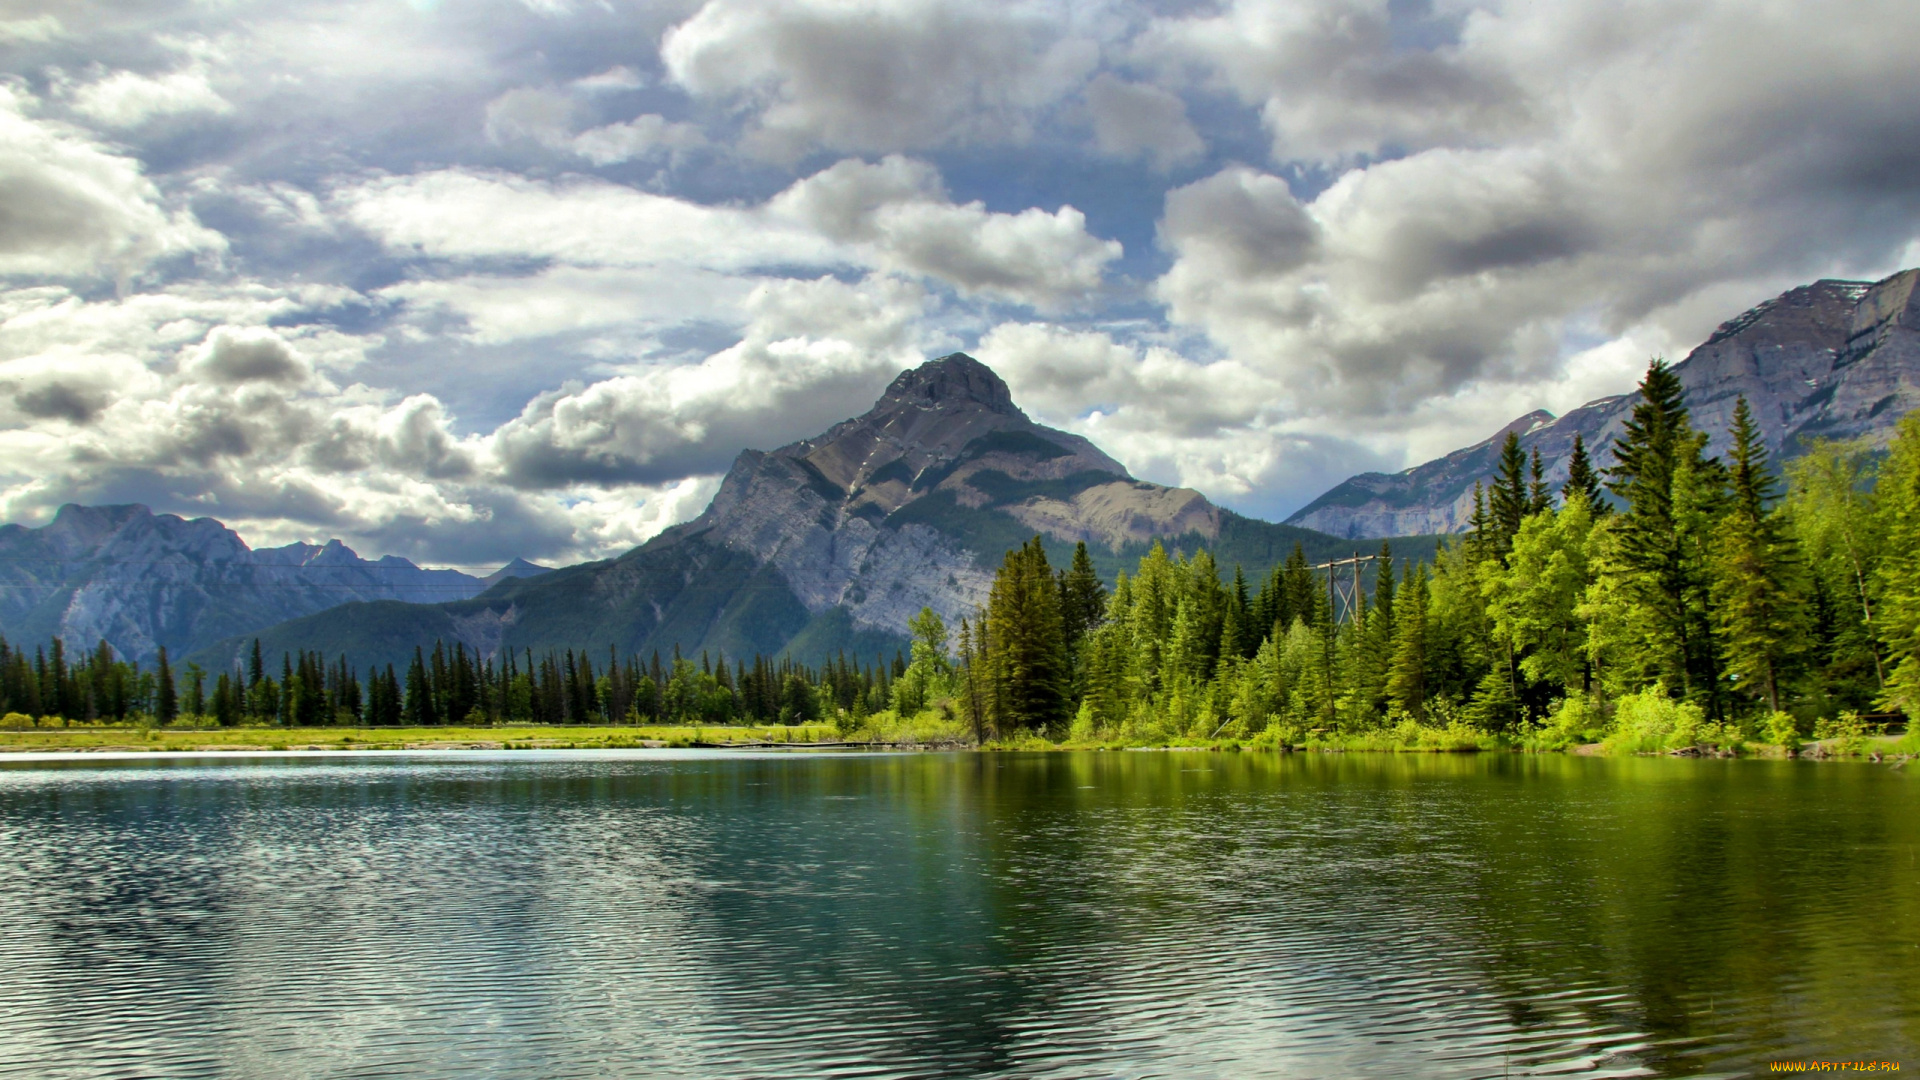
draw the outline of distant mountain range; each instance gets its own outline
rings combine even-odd
[[[151,664],[163,645],[177,658],[221,640],[352,601],[438,601],[476,596],[498,581],[541,573],[544,569],[519,559],[485,580],[451,570],[421,568],[401,557],[364,560],[338,541],[253,550],[235,533],[214,519],[157,515],[143,505],[85,507],[66,504],[46,527],[0,526],[0,632],[17,643],[33,645],[59,635],[73,649],[89,648],[103,638],[123,656]]]
[[[1132,563],[1158,538],[1190,552],[1206,545],[1226,568],[1238,562],[1258,576],[1301,544],[1315,558],[1352,553],[1352,544],[1314,531],[1249,519],[1217,507],[1196,491],[1141,482],[1082,437],[1035,424],[1014,404],[1005,382],[975,358],[955,353],[901,374],[870,411],[812,438],[770,451],[742,451],[706,512],[622,556],[497,585],[478,597],[437,604],[363,603],[344,605],[271,628],[259,635],[268,652],[306,648],[347,655],[356,665],[405,661],[416,645],[458,641],[488,657],[505,650],[565,648],[641,653],[790,654],[812,662],[843,650],[866,659],[903,647],[907,618],[929,606],[954,626],[982,603],[1005,552],[1037,534],[1063,567],[1076,541],[1086,541],[1105,577]],[[228,664],[251,644],[237,637],[201,654],[207,664]]]
[[[1884,443],[1897,419],[1920,403],[1920,270],[1907,270],[1877,283],[1824,280],[1787,292],[1727,322],[1674,369],[1685,387],[1695,425],[1712,436],[1711,453],[1725,451],[1735,401],[1745,395],[1775,457],[1793,457],[1809,438],[1866,438]],[[1288,518],[1287,523],[1352,538],[1460,531],[1470,516],[1474,483],[1490,478],[1507,432],[1517,432],[1523,449],[1540,449],[1549,479],[1557,486],[1564,481],[1574,435],[1580,433],[1598,465],[1612,464],[1611,448],[1637,398],[1630,392],[1593,401],[1559,418],[1540,410],[1518,418],[1483,442],[1396,474],[1366,473],[1349,478]]]

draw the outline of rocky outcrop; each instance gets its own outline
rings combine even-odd
[[[178,656],[227,636],[250,632],[352,601],[394,600],[433,602],[474,597],[486,587],[482,580],[451,570],[427,570],[397,556],[365,561],[337,540],[254,550],[218,520],[154,514],[143,505],[86,507],[67,504],[45,527],[0,526],[0,631],[18,642],[41,642],[57,634],[73,648],[88,648],[103,638],[122,656],[152,663],[162,645]]]
[[[1862,438],[1883,446],[1897,418],[1920,403],[1920,297],[1914,296],[1920,270],[1908,270],[1877,283],[1825,280],[1784,293],[1724,324],[1676,366],[1696,425],[1711,436],[1710,453],[1725,451],[1736,401],[1745,396],[1775,456],[1792,457],[1812,438]],[[1636,396],[1629,392],[1591,402],[1556,419],[1543,411],[1524,416],[1483,442],[1397,474],[1363,473],[1343,482],[1288,518],[1288,523],[1352,538],[1459,531],[1471,516],[1473,484],[1490,478],[1507,431],[1519,431],[1522,448],[1540,450],[1548,478],[1556,486],[1564,481],[1574,435],[1580,433],[1599,466],[1611,463],[1610,447],[1631,411]]]
[[[823,435],[767,452],[743,451],[704,514],[653,543],[664,544],[684,535],[720,544],[777,568],[802,605],[812,614],[845,607],[854,626],[896,633],[924,606],[955,622],[985,600],[992,569],[968,535],[959,511],[1004,507],[1010,516],[1054,537],[1099,538],[1111,530],[1083,527],[1073,513],[1027,511],[1033,504],[1061,505],[1056,494],[1092,482],[1135,486],[1123,467],[1083,438],[1035,424],[1014,404],[1004,380],[966,354],[952,354],[901,374],[869,412],[837,425]],[[921,503],[957,511],[934,516],[910,511]],[[1180,507],[1170,507],[1157,535],[1167,535]]]

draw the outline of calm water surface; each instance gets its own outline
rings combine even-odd
[[[0,1077],[506,1077],[1324,1077],[1753,1076],[1775,1058],[1884,1059],[1920,1070],[1920,784],[1905,772],[1867,764],[1520,757],[1131,753],[1026,755],[756,756],[663,751],[4,762],[0,780]]]

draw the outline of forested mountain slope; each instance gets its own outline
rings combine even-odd
[[[1902,272],[1877,283],[1825,280],[1791,290],[1725,323],[1673,369],[1684,385],[1696,427],[1710,435],[1710,454],[1727,450],[1735,400],[1747,397],[1768,450],[1778,459],[1796,456],[1808,438],[1867,438],[1884,447],[1898,418],[1920,403],[1920,268]],[[1482,442],[1397,474],[1367,473],[1349,478],[1288,518],[1288,523],[1347,537],[1459,532],[1471,516],[1473,484],[1490,478],[1507,432],[1518,432],[1523,451],[1540,450],[1550,483],[1564,482],[1574,437],[1580,434],[1598,466],[1612,465],[1610,449],[1633,406],[1635,395],[1627,393],[1593,401],[1557,419],[1542,410],[1523,416]]]
[[[510,650],[585,649],[622,655],[703,651],[735,657],[784,653],[812,661],[843,651],[869,659],[902,646],[908,617],[929,606],[954,625],[981,604],[1004,553],[1039,533],[1061,567],[1078,541],[1086,541],[1105,577],[1134,562],[1157,538],[1186,551],[1208,546],[1222,565],[1262,573],[1302,543],[1312,558],[1351,554],[1354,545],[1313,531],[1245,518],[1215,506],[1198,492],[1142,482],[1082,437],[1038,425],[1017,408],[1004,381],[976,359],[955,353],[901,374],[870,411],[812,438],[770,451],[742,451],[706,512],[618,558],[500,584],[473,600],[437,605],[350,605],[273,628],[260,638],[269,655],[303,648],[344,655],[357,665],[403,661],[416,643],[459,642],[487,657]],[[202,657],[207,664],[227,667],[251,642],[237,637]]]

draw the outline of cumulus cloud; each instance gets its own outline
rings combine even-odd
[[[762,283],[744,303],[753,320],[743,341],[696,364],[656,368],[542,394],[492,436],[491,449],[509,483],[526,488],[547,488],[570,483],[663,483],[692,474],[717,472],[742,447],[770,448],[817,432],[848,414],[849,402],[870,401],[900,369],[917,361],[912,328],[923,311],[924,292],[898,279],[877,279],[858,285],[823,279]]]
[[[971,3],[960,0],[882,0],[857,5],[820,0],[712,0],[666,34],[660,52],[671,78],[693,95],[737,102],[754,117],[749,145],[775,158],[795,158],[814,147],[859,152],[910,150],[946,144],[1020,142],[1030,137],[1037,111],[1072,92],[1091,75],[1100,55],[1098,42],[1065,31],[1074,21],[1052,5]]]
[[[137,126],[156,116],[199,112],[221,114],[233,113],[233,106],[212,87],[205,64],[196,63],[184,68],[158,76],[145,76],[129,71],[120,71],[76,89],[72,97],[73,109],[88,118],[111,127],[124,128]]]
[[[1098,239],[1087,232],[1084,215],[1070,206],[1049,214],[1035,207],[1013,215],[991,213],[980,203],[952,204],[932,166],[891,155],[877,165],[848,159],[798,183],[771,201],[772,212],[806,222],[831,239],[864,249],[874,265],[936,277],[966,294],[982,294],[1050,308],[1086,296],[1099,288],[1105,266],[1123,253],[1119,242]]]
[[[1912,183],[1920,116],[1889,104],[1920,91],[1920,76],[1897,59],[1887,34],[1920,29],[1920,13],[1892,3],[1844,20],[1754,17],[1736,4],[1657,5],[1620,21],[1591,10],[1490,4],[1464,13],[1439,46],[1409,50],[1394,43],[1388,6],[1332,0],[1307,5],[1231,4],[1221,11],[1157,23],[1153,41],[1197,63],[1222,85],[1263,108],[1277,162],[1354,162],[1325,188],[1296,198],[1291,169],[1236,166],[1168,193],[1158,236],[1175,261],[1154,287],[1174,323],[1197,330],[1273,381],[1291,415],[1338,417],[1348,430],[1399,434],[1404,446],[1434,442],[1404,429],[1460,431],[1490,422],[1485,409],[1549,401],[1570,366],[1570,340],[1669,341],[1682,350],[1742,307],[1814,276],[1886,272],[1920,228],[1920,187]],[[1613,373],[1625,389],[1634,364]]]
[[[1205,143],[1188,120],[1185,104],[1176,94],[1149,84],[1129,83],[1104,73],[1091,80],[1086,92],[1093,119],[1097,145],[1103,153],[1122,158],[1148,157],[1158,169],[1164,170],[1204,154]]]
[[[639,85],[629,81],[638,77],[626,68],[617,68],[570,84],[571,93],[548,87],[523,87],[509,90],[489,102],[485,111],[485,134],[498,145],[524,141],[580,157],[599,167],[632,160],[678,156],[708,144],[698,125],[672,121],[659,114],[642,114],[634,119],[576,131],[585,108],[577,94],[589,96]]]
[[[1281,391],[1268,374],[1227,358],[1203,364],[1167,346],[1116,340],[1111,334],[1029,322],[998,325],[981,340],[975,354],[1006,377],[1017,401],[1039,420],[1086,435],[1144,479],[1194,487],[1255,513],[1279,514],[1322,492],[1328,479],[1383,466],[1396,459],[1363,441],[1304,429],[1275,407]]]
[[[312,368],[303,358],[296,356],[288,342],[270,329],[221,327],[211,334],[189,363],[190,370],[199,378],[213,383],[229,385],[256,382],[299,386],[312,378]]]
[[[770,264],[818,266],[835,261],[831,245],[812,230],[733,206],[712,206],[582,177],[543,182],[500,171],[445,170],[382,178],[336,192],[335,204],[347,219],[390,246],[445,259],[532,258],[595,266],[640,266],[672,264],[718,270],[746,270]]]
[[[633,120],[589,129],[573,137],[568,144],[575,153],[596,165],[605,165],[663,155],[674,155],[706,145],[705,137],[696,125],[669,121],[657,114],[644,114]]]
[[[81,132],[28,114],[32,101],[11,87],[0,86],[0,275],[63,277],[130,274],[167,255],[220,250],[225,241],[183,211],[168,210],[160,193],[134,159],[108,150]]]
[[[1534,128],[1540,116],[1494,48],[1483,47],[1482,12],[1469,9],[1458,41],[1408,49],[1399,38],[1408,16],[1387,0],[1316,0],[1281,3],[1270,0],[1234,0],[1217,11],[1162,19],[1143,34],[1139,49],[1201,65],[1213,84],[1260,108],[1276,160],[1347,161],[1393,148],[1416,150],[1438,145],[1480,144]],[[1584,21],[1578,10],[1561,8],[1543,14],[1572,24]]]
[[[578,336],[616,329],[632,332],[652,332],[693,321],[732,326],[745,321],[740,305],[761,278],[685,267],[590,267],[559,265],[525,276],[469,274],[454,277],[405,281],[379,290],[379,297],[403,302],[414,314],[454,315],[465,327],[457,332],[468,341],[487,345],[560,336]]]
[[[450,171],[381,179],[337,193],[335,201],[347,218],[391,245],[445,258],[544,258],[590,266],[674,266],[737,272],[778,265],[811,267],[862,266],[934,277],[965,295],[978,295],[1052,308],[1089,296],[1099,288],[1105,267],[1122,253],[1120,243],[1091,236],[1082,213],[1066,205],[1051,213],[1035,208],[1012,214],[990,212],[980,202],[952,203],[932,166],[893,155],[876,164],[849,159],[801,180],[760,206],[708,206],[606,182],[576,179],[545,183],[508,174]],[[471,227],[479,219],[492,223],[486,230]]]

